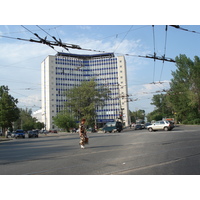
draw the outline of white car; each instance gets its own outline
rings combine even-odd
[[[168,121],[157,121],[151,125],[147,126],[147,128],[150,132],[160,130],[170,131],[171,130],[174,128],[174,124],[172,122]]]

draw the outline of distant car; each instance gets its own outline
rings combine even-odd
[[[28,131],[28,138],[35,137],[39,138],[38,137],[38,131]]]
[[[152,125],[150,122],[146,122],[148,123],[145,123],[145,129],[147,129],[147,126]]]
[[[170,131],[174,128],[174,124],[170,121],[157,121],[151,125],[147,126],[147,128],[150,132],[160,130]]]
[[[16,138],[21,138],[19,137],[24,138],[25,138],[25,132],[22,130],[19,129],[15,131],[14,136]],[[12,137],[12,134],[11,135]]]
[[[108,132],[112,133],[110,132],[121,132],[123,130],[123,126],[121,122],[117,121],[118,122],[107,122],[105,125],[102,129],[104,132],[104,133]]]
[[[143,130],[145,128],[145,124],[141,124]]]
[[[15,131],[11,133],[11,137],[14,138],[15,136]]]
[[[142,129],[142,125],[138,124],[135,125],[135,130],[141,130]]]
[[[50,133],[57,133],[57,130],[49,130]]]
[[[7,134],[7,138],[10,136],[11,137],[12,132],[8,131]]]

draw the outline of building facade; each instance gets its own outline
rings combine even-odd
[[[99,125],[103,125],[107,122],[111,122],[116,120],[121,116],[125,125],[129,125],[129,108],[127,98],[128,93],[127,89],[127,85],[126,62],[124,56],[115,57],[113,53],[96,54],[88,55],[78,54],[62,53],[58,53],[54,56],[50,55],[42,62],[41,67],[42,105],[42,121],[45,123],[47,131],[48,130],[56,128],[53,122],[53,118],[58,113],[63,110],[65,106],[66,96],[64,92],[71,89],[76,86],[78,86],[84,81],[94,79],[98,87],[103,85],[108,88],[111,92],[109,100],[106,100],[104,108],[96,106],[97,117],[96,121]]]

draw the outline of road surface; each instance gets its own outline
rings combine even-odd
[[[149,132],[146,130],[138,130],[128,129],[120,133],[88,133],[90,141],[84,150],[78,145],[79,139],[78,134],[55,134],[47,136],[42,135],[38,138],[13,139],[13,141],[0,142],[0,174],[3,175],[144,175],[181,175],[200,175],[200,126],[180,126],[171,131],[165,131]]]

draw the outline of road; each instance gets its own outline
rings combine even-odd
[[[37,138],[13,139],[13,140],[0,143],[0,174],[3,175],[145,175],[181,175],[200,175],[200,126],[180,126],[171,131],[165,131],[149,132],[146,130],[138,130],[128,129],[120,133],[89,133],[90,142],[85,149],[81,149],[78,144],[79,140],[78,134],[57,134],[46,136],[42,135],[41,137]]]

